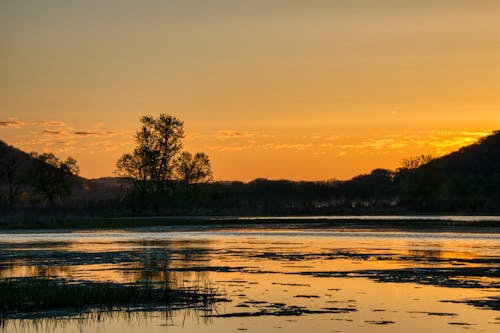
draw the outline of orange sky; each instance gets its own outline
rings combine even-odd
[[[132,137],[141,114],[170,113],[184,120],[188,136],[184,144],[190,151],[205,151],[211,157],[215,178],[249,180],[257,177],[317,180],[334,178],[345,179],[377,167],[396,168],[403,157],[424,153],[438,156],[469,143],[500,127],[500,4],[496,1],[296,1],[292,0],[214,1],[41,1],[0,1],[0,139],[24,150],[51,151],[62,156],[73,155],[79,162],[83,177],[111,176],[117,157],[133,148]]]

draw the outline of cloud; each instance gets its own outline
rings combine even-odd
[[[267,143],[265,144],[255,144],[233,145],[216,145],[206,146],[206,149],[210,151],[234,151],[251,150],[255,151],[268,150],[305,150],[311,148],[313,144],[306,143],[308,144],[296,143]]]
[[[414,151],[418,150],[434,154],[441,155],[452,151],[464,146],[472,144],[482,137],[490,133],[484,132],[436,131],[429,131],[416,134],[402,134],[384,135],[372,138],[360,138],[354,142],[344,144],[336,146],[342,151],[347,151],[356,150],[363,153],[385,154],[393,152]],[[327,147],[335,148],[335,145],[329,145],[325,143],[319,146],[326,148]]]
[[[14,119],[11,118],[11,119],[0,121],[0,127],[9,127],[13,128],[28,127],[40,128],[41,127],[43,128],[48,126],[49,127],[53,127],[70,128],[65,122],[59,121],[50,120],[30,121],[22,121]]]
[[[338,140],[341,137],[337,135],[330,135],[325,137],[324,136],[323,140],[330,141]]]
[[[245,131],[233,130],[221,130],[216,132],[216,137],[221,138],[242,138],[249,137],[253,136],[253,133]]]
[[[311,147],[313,145],[311,144],[305,144],[299,143],[295,144],[281,143],[277,143],[273,144],[267,144],[262,147],[265,149],[273,149],[280,150],[284,149],[291,150],[305,150]]]
[[[66,126],[68,125],[64,122],[60,121],[47,120],[43,120],[41,121],[37,121],[33,123],[35,124],[49,126],[59,127]]]
[[[83,136],[89,136],[102,135],[102,133],[95,132],[83,131],[77,131],[73,132],[74,135]]]
[[[120,135],[129,135],[129,133],[125,131],[117,131],[110,130],[106,131],[74,131],[70,134],[75,135],[81,137],[97,136],[100,137],[112,137]]]
[[[62,131],[48,130],[41,130],[40,133],[50,135],[59,135],[64,133]]]
[[[105,136],[109,137],[117,135],[121,133],[114,131],[97,132],[93,131],[78,131],[58,130],[44,129],[39,131],[40,133],[48,135],[55,135],[67,137],[81,137],[96,136],[105,137]]]
[[[340,136],[332,135],[322,136],[321,139],[315,139],[317,135],[307,137],[309,141],[297,142],[296,139],[271,142],[262,140],[260,135],[254,133],[252,138],[244,141],[231,142],[231,144],[224,145],[214,145],[205,147],[210,151],[249,151],[282,150],[311,151],[312,154],[318,154],[318,152],[331,152],[340,156],[344,156],[352,151],[356,151],[356,154],[372,154],[381,155],[395,153],[399,154],[405,152],[409,154],[412,152],[420,151],[436,155],[440,155],[457,149],[463,146],[474,143],[480,137],[489,134],[481,132],[447,131],[423,131],[423,132],[399,134],[390,134],[367,137]]]
[[[206,146],[206,149],[210,151],[216,151],[220,152],[229,151],[240,151],[245,150],[251,148],[248,146],[232,146],[218,145],[214,145],[212,146]]]
[[[389,148],[393,145],[395,141],[394,139],[386,138],[377,138],[379,139],[374,139],[362,140],[361,142],[353,144],[347,144],[338,146],[342,149],[365,149],[372,150],[385,149]],[[398,143],[398,146],[404,143],[402,141]]]
[[[0,127],[11,128],[18,128],[25,124],[19,121],[13,120],[8,120],[6,121],[0,121]]]

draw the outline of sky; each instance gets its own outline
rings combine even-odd
[[[140,115],[167,113],[184,120],[187,135],[184,144],[186,150],[206,152],[210,157],[215,179],[248,181],[257,178],[305,180],[346,179],[379,167],[393,169],[399,166],[403,158],[420,154],[442,155],[471,143],[500,127],[500,1],[470,1],[372,1],[218,0],[144,1],[0,0],[0,139],[25,151],[52,152],[62,157],[71,156],[78,160],[82,176],[93,178],[113,175],[116,160],[134,147],[133,134],[140,128]]]

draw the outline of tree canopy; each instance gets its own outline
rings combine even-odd
[[[48,200],[51,205],[54,206],[63,198],[69,196],[71,193],[71,176],[76,176],[79,172],[79,168],[75,159],[69,156],[66,160],[61,160],[52,153],[45,153],[39,154],[32,151],[31,156],[35,159],[36,163],[29,173],[29,181],[38,196],[43,200]]]
[[[142,197],[149,193],[162,194],[172,193],[177,183],[190,184],[210,181],[212,173],[209,158],[205,153],[196,153],[193,157],[191,153],[182,151],[183,145],[182,140],[185,136],[183,121],[173,116],[166,114],[161,114],[156,117],[149,115],[141,117],[140,121],[142,125],[135,135],[135,146],[134,150],[121,156],[116,165],[116,174],[130,181],[133,185],[134,191],[140,193]]]
[[[177,161],[177,174],[179,178],[184,184],[189,185],[189,184],[207,182],[212,179],[212,173],[208,156],[204,153],[197,153],[193,156],[190,152],[183,152],[179,157]]]

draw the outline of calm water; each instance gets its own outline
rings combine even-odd
[[[500,313],[497,309],[500,295],[500,233],[462,233],[340,231],[331,229],[251,229],[230,229],[225,230],[182,230],[77,232],[0,234],[0,277],[43,276],[82,280],[128,282],[146,278],[162,280],[166,276],[179,285],[201,284],[215,286],[230,302],[217,303],[210,313],[198,308],[165,312],[129,313],[118,312],[108,316],[32,320],[18,319],[8,320],[3,328],[5,332],[188,332],[424,332],[458,332],[465,331],[500,332]]]

